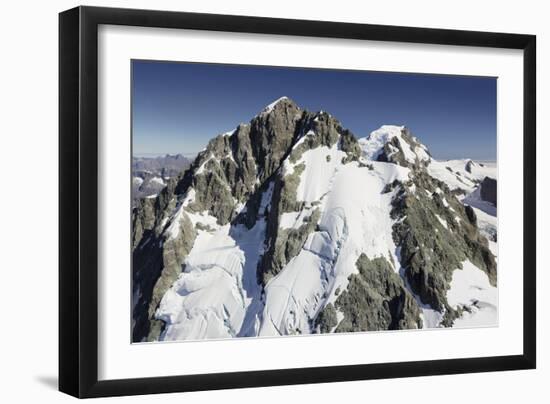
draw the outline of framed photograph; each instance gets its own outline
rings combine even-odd
[[[525,35],[157,11],[79,7],[59,14],[60,150],[59,389],[77,398],[479,372],[536,368],[535,227],[535,66],[536,38]]]

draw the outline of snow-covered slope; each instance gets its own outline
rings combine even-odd
[[[143,202],[134,213],[134,340],[142,341],[245,337],[449,326],[492,325],[496,322],[496,217],[466,206],[451,192],[454,178],[432,175],[440,164],[431,158],[427,148],[404,127],[384,126],[366,138],[358,140],[329,114],[304,112],[285,96],[265,108],[248,125],[241,125],[233,132],[212,140],[184,177],[168,185],[159,195],[156,206]]]
[[[265,303],[259,335],[270,335],[314,332],[311,321],[322,308],[336,299],[336,290],[346,290],[349,275],[357,271],[354,264],[362,253],[370,257],[385,257],[398,268],[399,262],[396,253],[396,247],[392,239],[392,226],[394,222],[390,216],[392,193],[382,193],[384,187],[395,180],[407,180],[409,169],[392,164],[384,163],[373,163],[373,170],[360,166],[359,162],[341,164],[342,152],[335,147],[331,149],[324,147],[308,151],[294,165],[309,163],[301,174],[297,197],[309,203],[321,202],[315,207],[321,211],[317,230],[309,234],[302,248],[277,276],[270,280],[265,287]],[[292,227],[296,229],[303,224],[297,220]],[[330,162],[326,162],[326,156],[331,156]]]
[[[260,220],[253,229],[247,230],[241,225],[233,228],[229,225],[215,227],[211,230],[200,230],[192,249],[185,261],[185,269],[164,296],[157,311],[157,317],[165,321],[165,330],[161,338],[165,340],[194,339],[233,337],[254,324],[245,323],[247,309],[254,300],[259,298],[260,289],[256,284],[255,269],[265,234],[265,223]]]
[[[454,308],[463,308],[463,315],[455,321],[454,327],[490,326],[494,326],[498,325],[498,297],[497,288],[490,284],[489,280],[486,274],[469,261],[464,261],[462,269],[458,269],[454,271],[449,291],[447,293],[447,298],[450,305]]]
[[[466,194],[473,192],[481,181],[486,177],[497,179],[496,163],[492,162],[478,162],[468,159],[454,160],[440,161],[432,160],[428,167],[428,171],[430,175],[444,182],[453,190],[461,190]]]

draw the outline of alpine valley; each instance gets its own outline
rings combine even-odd
[[[306,112],[285,96],[265,108],[248,123],[212,139],[186,170],[170,176],[156,196],[136,199],[132,215],[133,282],[132,311],[133,342],[140,342],[413,329],[445,327],[496,326],[498,310],[497,273],[496,165],[468,160],[435,161],[427,149],[405,126],[385,126],[359,139],[327,112]]]

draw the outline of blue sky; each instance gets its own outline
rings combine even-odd
[[[435,158],[444,159],[467,157],[482,160],[496,160],[496,78],[314,69],[286,68],[255,66],[145,61],[136,61],[132,62],[132,103],[133,147],[134,155],[152,155],[170,153],[197,154],[214,135],[234,129],[240,122],[247,122],[267,105],[281,96],[288,96],[302,108],[312,111],[324,110],[336,117],[358,137],[363,137],[384,124],[405,125],[428,147]]]

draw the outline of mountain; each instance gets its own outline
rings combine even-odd
[[[455,168],[440,170],[445,163],[433,160],[427,148],[404,127],[384,126],[366,138],[358,139],[329,113],[304,111],[286,96],[267,106],[247,124],[240,124],[234,131],[213,138],[186,171],[170,178],[156,197],[140,199],[132,214],[133,234],[133,342],[406,329],[496,324],[497,307],[496,218],[462,201],[477,188],[478,174],[469,173],[465,188],[460,188]]]
[[[166,156],[148,157],[133,157],[132,162],[132,195],[133,205],[134,207],[139,199],[149,197],[154,197],[166,186],[166,182],[171,176],[176,176],[190,166],[192,160],[187,158],[180,154],[172,155],[164,155]]]
[[[133,157],[132,162],[132,172],[139,176],[142,173],[148,173],[163,177],[170,177],[176,175],[189,166],[192,160],[183,156],[182,154],[171,155],[167,154],[163,156],[149,157]]]
[[[496,180],[496,166],[494,162],[485,162],[487,163],[476,162],[470,159],[463,159],[461,160],[456,160],[438,161],[432,160],[428,166],[428,173],[435,178],[445,182],[453,192],[459,195],[466,195],[476,190],[484,179],[488,178]]]

